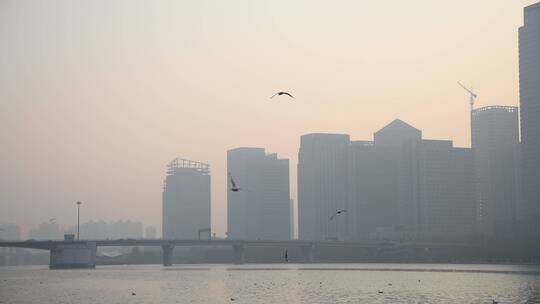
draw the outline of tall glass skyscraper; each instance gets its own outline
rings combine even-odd
[[[520,106],[521,112],[522,164],[522,187],[523,192],[521,217],[527,219],[540,219],[540,2],[525,8],[524,13],[524,25],[519,30]]]

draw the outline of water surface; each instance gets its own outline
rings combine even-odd
[[[390,264],[257,264],[253,265],[188,265],[164,267],[158,265],[138,266],[100,266],[91,270],[48,270],[46,266],[0,267],[0,303],[206,303],[446,303],[491,303],[494,299],[500,303],[540,303],[540,266],[488,265]]]

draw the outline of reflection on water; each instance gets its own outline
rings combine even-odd
[[[492,303],[493,299],[501,303],[540,303],[540,266],[488,265],[431,265],[409,264],[277,264],[273,265],[190,265],[165,268],[156,265],[146,266],[103,266],[93,270],[60,270],[50,271],[45,267],[16,267],[0,268],[0,303],[232,303],[454,303]]]

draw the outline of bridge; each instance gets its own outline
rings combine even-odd
[[[0,242],[0,247],[7,247],[37,249],[50,251],[50,269],[74,268],[94,268],[96,264],[96,257],[97,247],[112,247],[127,246],[132,247],[147,246],[162,247],[163,260],[163,266],[172,266],[172,255],[175,247],[186,246],[229,246],[233,249],[235,263],[240,264],[244,263],[244,248],[249,247],[276,247],[299,248],[301,252],[304,263],[313,263],[313,250],[327,247],[342,248],[360,248],[375,253],[385,250],[399,250],[405,248],[422,249],[435,246],[467,247],[471,246],[461,243],[449,243],[441,244],[409,242],[394,242],[374,241],[352,242],[334,240],[330,241],[280,240],[243,240],[223,239],[201,240],[171,239],[124,239],[108,240],[48,241],[29,240],[25,241],[8,241]]]

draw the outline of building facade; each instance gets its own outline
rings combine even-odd
[[[395,165],[390,174],[394,174],[396,179],[393,186],[389,189],[383,189],[379,191],[391,192],[397,201],[392,201],[391,205],[396,209],[395,213],[386,221],[393,224],[382,227],[376,227],[383,232],[377,233],[378,237],[390,236],[418,232],[420,228],[418,224],[422,220],[421,216],[420,201],[420,186],[419,182],[420,170],[419,156],[422,138],[421,131],[399,119],[396,119],[378,131],[374,133],[374,145],[377,150],[386,149],[389,153],[393,153]]]
[[[163,231],[163,238],[168,239],[197,239],[199,234],[199,229],[210,229],[210,225],[211,215],[210,211],[211,205],[211,190],[210,167],[208,164],[177,158],[172,161],[168,164],[167,175],[164,182],[163,197],[162,219]]]
[[[298,220],[299,238],[306,240],[323,240],[329,238],[344,238],[346,231],[348,213],[331,220],[332,215],[338,211],[346,209],[347,199],[347,176],[348,154],[350,139],[348,135],[338,134],[309,134],[301,136],[297,173],[298,183]]]
[[[264,148],[238,148],[227,151],[227,168],[229,175],[227,183],[227,200],[228,238],[254,240],[258,239],[275,240],[285,240],[291,238],[290,208],[289,159],[279,159],[276,154],[266,154]],[[231,178],[233,178],[239,191],[232,191]]]
[[[519,30],[519,64],[520,86],[520,107],[521,129],[522,194],[522,207],[520,214],[520,218],[527,220],[540,221],[540,2],[524,8],[524,24]]]
[[[472,152],[470,148],[454,148],[452,141],[442,140],[427,140],[423,139],[415,155],[407,155],[407,159],[412,160],[408,163],[404,162],[405,166],[418,165],[418,172],[405,177],[407,186],[412,185],[412,191],[416,192],[414,204],[418,213],[413,217],[416,221],[409,221],[413,225],[403,227],[422,238],[442,238],[467,236],[474,233],[475,206],[474,193],[474,173]],[[407,210],[407,205],[401,205],[400,210]]]
[[[474,232],[474,191],[472,153],[471,149],[453,147],[452,141],[423,139],[421,131],[400,120],[396,119],[374,134],[374,146],[378,153],[379,162],[384,163],[387,168],[385,180],[392,180],[392,175],[398,178],[386,186],[379,195],[386,195],[387,223],[384,228],[388,235],[396,237],[423,238],[451,237],[468,235]],[[396,206],[396,212],[392,213],[393,206]],[[393,226],[387,225],[394,222]]]
[[[373,141],[350,141],[348,135],[332,134],[310,134],[302,136],[298,165],[299,235],[301,239],[340,239],[357,240],[369,238],[431,238],[462,237],[473,233],[475,212],[472,149],[453,147],[452,141],[422,139],[421,131],[398,119],[375,133]],[[337,210],[347,210],[344,214],[330,219]]]
[[[493,234],[497,225],[501,225],[515,222],[517,218],[519,177],[519,125],[518,108],[510,106],[489,106],[473,110],[471,114],[472,120],[471,124],[472,135],[471,139],[474,158],[476,193],[476,217],[478,232],[485,234]]]
[[[399,151],[395,148],[383,146],[375,146],[374,141],[354,141],[350,143],[349,152],[348,191],[347,216],[349,220],[347,229],[349,239],[362,239],[369,238],[378,233],[396,226],[398,215],[398,199],[399,195],[398,178]]]

